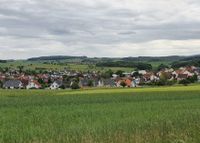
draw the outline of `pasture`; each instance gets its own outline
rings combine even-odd
[[[115,72],[119,70],[130,72],[132,72],[134,70],[134,66],[133,68],[123,67],[96,67],[95,65],[91,65],[78,63],[66,63],[62,65],[56,64],[46,64],[45,62],[23,61],[17,60],[19,61],[12,61],[5,63],[0,63],[0,67],[4,68],[19,69],[16,67],[20,66],[24,66],[24,70],[41,70],[39,69],[48,70],[62,70],[66,69],[71,70],[82,71],[82,72],[94,70],[95,71],[106,71],[110,69]]]
[[[114,72],[120,70],[128,72],[131,72],[135,70],[135,67],[98,67],[94,64],[91,64],[81,63],[81,61],[73,61],[69,60],[65,61],[59,61],[64,64],[57,64],[60,62],[53,64],[49,64],[47,63],[51,61],[31,61],[21,60],[18,60],[14,61],[9,61],[6,63],[0,63],[0,67],[5,68],[5,67],[13,69],[19,69],[16,67],[20,66],[24,66],[24,70],[36,70],[40,69],[47,70],[62,70],[66,69],[71,70],[75,70],[84,72],[89,71],[106,71],[110,69]],[[144,61],[145,62],[151,64],[154,70],[161,64],[171,65],[169,64],[172,62],[162,61],[156,61],[152,62]]]
[[[41,90],[0,90],[0,143],[7,143],[73,143],[200,143],[200,88],[199,84],[194,86],[189,86],[149,88],[129,89],[94,89],[71,91],[61,90],[57,91]]]

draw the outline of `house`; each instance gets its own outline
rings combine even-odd
[[[191,77],[195,74],[189,71],[185,69],[187,68],[180,68],[180,69],[173,72],[172,75],[173,75],[175,79],[180,80],[187,79],[185,78]]]
[[[94,87],[98,87],[99,85],[99,80],[95,78],[91,80],[93,81],[92,82]]]
[[[193,75],[195,74],[191,72],[187,70],[186,70],[182,73],[185,74],[189,77],[195,76]]]
[[[155,76],[155,74],[151,72],[144,74],[143,77],[144,81],[147,82],[155,81],[159,80],[159,77]]]
[[[127,79],[124,80],[124,82],[125,82],[127,87],[132,87],[133,86],[132,81],[133,80],[131,80],[127,78]]]
[[[28,85],[29,81],[28,79],[20,79],[21,83],[22,81],[23,87],[26,87]]]
[[[121,83],[125,81],[124,80],[120,78],[119,80],[119,77],[116,81],[116,85],[117,87],[121,87]]]
[[[50,89],[55,90],[55,89],[59,89],[63,84],[64,83],[60,80],[57,80],[55,81],[51,84]]]
[[[175,70],[172,68],[166,68],[165,67],[164,72],[168,72],[171,73]]]
[[[142,75],[148,74],[147,73],[147,71],[145,70],[139,70],[138,73]]]
[[[133,87],[134,86],[132,80],[128,78],[121,78],[123,79],[118,80],[116,84],[117,87],[121,87],[121,83],[124,82],[126,85],[126,87]]]
[[[182,70],[178,69],[180,70],[174,70],[176,71],[172,72],[173,77],[177,79],[179,74],[182,74]]]
[[[89,85],[90,80],[88,78],[84,78],[80,80],[79,85],[81,87],[88,87]]]
[[[127,77],[131,77],[132,73],[125,72],[121,74],[124,76]]]
[[[5,76],[4,75],[0,75],[0,81],[4,81],[5,80]]]
[[[7,80],[9,81],[5,81],[4,85],[3,83],[3,88],[8,89],[19,89],[23,88],[23,83],[19,80]]]
[[[115,79],[120,76],[116,74],[112,74],[112,77]]]
[[[28,89],[38,89],[42,88],[41,84],[36,80],[31,80],[26,87]]]
[[[132,87],[138,87],[140,83],[141,79],[139,78],[133,78],[132,83]]]
[[[116,87],[116,82],[112,79],[103,79],[103,86],[106,87]]]
[[[177,78],[178,81],[188,78],[188,75],[186,74],[179,74]]]
[[[50,78],[50,76],[46,74],[39,74],[35,77],[37,77],[37,79],[41,79],[42,80],[46,83],[48,83]]]
[[[103,80],[99,79],[101,80],[98,80],[98,87],[103,87],[104,85],[104,84]]]

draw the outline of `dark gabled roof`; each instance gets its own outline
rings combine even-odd
[[[94,79],[93,82],[94,86],[98,86],[99,82],[99,80],[98,79]]]
[[[82,86],[88,86],[89,80],[90,79],[83,78],[85,79],[81,79],[80,82]]]
[[[60,86],[64,85],[62,84],[64,83],[60,80],[57,80],[54,82]]]
[[[103,82],[105,86],[116,86],[116,82],[112,79],[103,79]]]
[[[19,88],[20,86],[20,84],[22,84],[20,80],[9,80],[5,82],[3,86],[6,88],[6,87],[10,88],[9,87]]]

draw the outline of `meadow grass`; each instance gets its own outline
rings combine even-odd
[[[9,67],[14,69],[18,69],[18,66],[24,66],[24,70],[34,70],[38,69],[55,70],[64,70],[66,68],[70,70],[83,71],[81,72],[92,71],[106,71],[110,69],[114,72],[120,70],[128,72],[132,72],[134,69],[135,68],[118,67],[97,67],[94,65],[92,65],[93,68],[87,65],[89,64],[72,63],[67,63],[66,65],[52,64],[45,64],[44,62],[40,62],[36,61],[35,62],[29,61],[23,61],[19,60],[17,61],[13,61],[5,63],[0,63],[0,67],[5,68],[5,67]]]
[[[62,90],[58,91],[40,90],[0,90],[0,142],[5,143],[53,143],[57,142],[62,143],[116,143],[200,143],[200,87],[199,85],[184,87],[183,86],[177,87],[144,88],[132,89],[97,89],[73,91],[74,90],[68,91]]]

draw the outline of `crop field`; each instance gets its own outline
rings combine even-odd
[[[82,71],[82,72],[89,71],[106,71],[110,69],[114,72],[121,70],[127,72],[131,72],[135,70],[135,67],[98,67],[94,64],[91,64],[81,63],[81,61],[71,61],[69,60],[60,62],[64,64],[50,64],[51,61],[32,61],[18,60],[16,61],[10,61],[6,63],[0,63],[0,67],[5,68],[5,67],[14,69],[18,69],[18,66],[24,66],[24,70],[36,70],[40,69],[47,70],[64,70],[64,69]],[[155,71],[160,64],[170,65],[171,62],[167,61],[153,61],[155,62],[143,61],[150,64],[151,64]]]
[[[94,65],[83,64],[77,63],[67,63],[63,65],[55,64],[46,64],[43,62],[38,62],[22,61],[18,60],[20,61],[13,61],[5,63],[0,63],[0,67],[4,68],[6,67],[14,69],[17,69],[18,66],[24,66],[24,70],[35,70],[39,69],[50,70],[62,70],[67,69],[71,70],[84,71],[82,72],[94,70],[97,71],[106,71],[110,69],[115,72],[119,70],[125,71],[128,72],[132,72],[134,69],[134,67],[130,68],[126,67],[97,67]]]
[[[155,88],[121,89],[93,89],[72,91],[62,90],[55,91],[43,90],[0,90],[0,143],[200,143],[200,85],[193,85],[193,86],[163,87]]]

